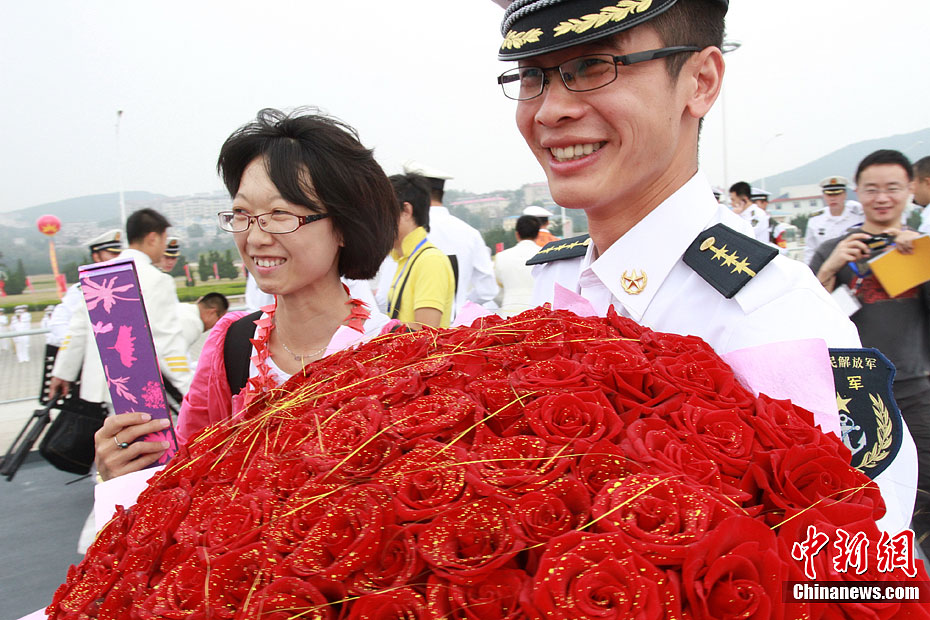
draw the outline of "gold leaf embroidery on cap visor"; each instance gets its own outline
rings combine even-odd
[[[509,31],[506,36],[501,48],[504,49],[518,49],[528,43],[535,43],[539,41],[539,37],[544,33],[540,28],[534,28],[525,32]]]
[[[585,15],[580,18],[574,18],[559,24],[554,30],[554,35],[558,36],[574,32],[580,34],[592,28],[598,28],[610,22],[618,22],[623,20],[633,13],[640,13],[649,9],[653,0],[621,0],[615,5],[601,8],[599,13]]]

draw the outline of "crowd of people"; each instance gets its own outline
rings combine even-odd
[[[900,458],[916,445],[919,466],[896,484],[918,486],[916,513],[913,496],[899,495],[900,509],[930,552],[930,281],[890,298],[865,260],[882,251],[912,253],[919,234],[930,229],[930,216],[917,232],[901,224],[910,199],[925,208],[930,200],[930,157],[913,164],[898,151],[881,150],[864,157],[853,178],[862,210],[846,197],[853,184],[840,175],[821,180],[826,209],[808,222],[804,263],[781,255],[766,209],[769,194],[740,181],[729,188],[729,205],[720,202],[697,164],[701,121],[719,96],[724,72],[722,46],[726,0],[682,0],[644,6],[637,16],[549,36],[554,26],[578,17],[578,2],[517,0],[505,12],[500,59],[519,63],[497,78],[505,96],[516,101],[516,125],[546,175],[554,202],[587,215],[588,234],[560,240],[548,230],[548,210],[530,205],[516,221],[514,246],[493,256],[478,232],[443,207],[443,188],[450,174],[410,161],[401,175],[387,176],[350,125],[309,110],[286,113],[268,109],[230,135],[221,147],[217,167],[232,200],[231,209],[218,214],[220,228],[231,235],[257,296],[251,311],[230,311],[222,296],[206,296],[193,306],[180,304],[169,272],[179,253],[180,240],[167,237],[168,220],[150,208],[134,212],[126,222],[126,249],[119,231],[110,231],[88,243],[93,261],[132,257],[135,262],[164,379],[183,395],[176,430],[181,443],[208,425],[231,418],[246,405],[328,354],[388,332],[448,328],[470,303],[492,307],[506,317],[555,299],[557,287],[583,298],[601,316],[610,309],[657,331],[700,336],[719,354],[795,340],[818,339],[838,348],[876,347],[898,368],[893,389],[907,426]],[[72,286],[48,324],[61,342],[50,391],[64,394],[80,373],[81,398],[105,409],[108,391],[79,289]],[[155,462],[168,446],[136,439],[163,429],[164,422],[133,412],[109,416],[96,437],[96,467],[103,480],[139,471]],[[196,367],[187,358],[191,342],[210,330]],[[835,299],[842,293],[860,306],[849,315]]]

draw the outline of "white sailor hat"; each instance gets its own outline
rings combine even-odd
[[[88,242],[89,249],[92,253],[104,250],[119,253],[123,249],[121,240],[122,236],[122,231],[118,229],[112,229],[96,237]]]
[[[454,178],[446,172],[426,165],[414,160],[407,160],[402,166],[404,174],[414,174],[422,176],[429,182],[431,189],[436,190],[443,190],[445,181]]]
[[[522,215],[527,215],[536,217],[541,218],[548,218],[553,217],[553,214],[541,206],[532,205],[527,207],[523,210]]]
[[[178,237],[169,237],[167,241],[166,248],[164,254],[165,257],[174,258],[179,257],[180,253],[180,245]]]
[[[763,189],[752,187],[751,192],[750,199],[754,201],[757,200],[769,200],[770,193]]]
[[[819,184],[824,194],[829,195],[835,195],[847,191],[850,182],[845,177],[839,176],[831,176],[822,180]]]
[[[21,312],[29,310],[27,305],[18,305],[14,307],[15,312]]]

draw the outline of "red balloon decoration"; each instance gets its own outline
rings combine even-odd
[[[61,222],[59,218],[53,215],[46,215],[39,217],[36,223],[39,231],[44,234],[49,236],[53,236],[61,230]]]

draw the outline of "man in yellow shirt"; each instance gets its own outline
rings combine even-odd
[[[388,294],[388,316],[399,320],[416,331],[424,326],[437,327],[448,327],[451,319],[455,290],[454,274],[448,257],[428,240],[430,199],[429,185],[423,177],[411,174],[390,176],[402,210],[398,225],[398,234],[391,256],[398,265]]]

